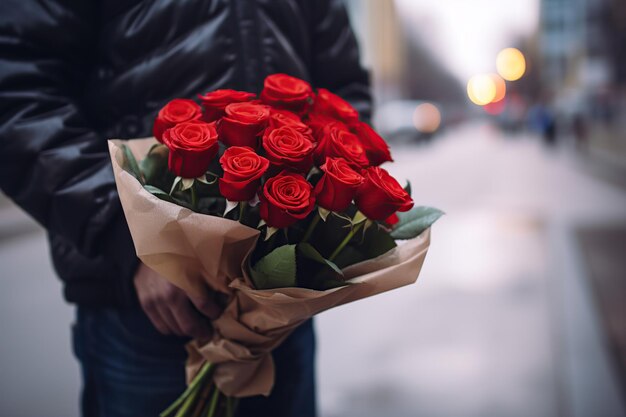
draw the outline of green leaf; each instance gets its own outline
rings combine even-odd
[[[368,220],[367,218],[362,212],[358,211],[357,211],[352,220],[352,225],[354,226]]]
[[[143,185],[145,184],[143,178],[142,173],[136,160],[131,150],[126,145],[122,145],[122,149],[124,156],[125,163],[123,168],[128,171],[132,175]]]
[[[328,269],[323,269],[313,276],[308,278],[306,281],[302,282],[299,281],[298,285],[307,288],[319,291],[324,291],[329,289],[341,287],[346,286],[351,284],[346,281],[340,276],[336,274]]]
[[[145,189],[149,192],[154,195],[158,195],[162,194],[170,196],[166,192],[154,186],[149,185],[145,185],[144,188]]]
[[[189,209],[192,209],[191,205],[185,201],[174,197],[173,196],[158,188],[150,185],[144,185],[144,189],[154,195],[161,200],[169,202]]]
[[[194,178],[182,178],[181,181],[182,186],[181,187],[181,191],[184,191],[191,188],[194,184],[195,180]]]
[[[321,219],[325,222],[327,221],[328,214],[332,213],[328,210],[321,207],[318,207],[318,213]]]
[[[386,231],[374,224],[365,231],[361,243],[357,247],[361,252],[365,254],[366,259],[371,259],[381,255],[396,247],[397,245],[394,238]]]
[[[217,182],[218,179],[219,178],[211,175],[211,180],[207,179],[207,174],[200,175],[202,176],[196,178],[196,180],[206,185],[211,185]]]
[[[345,228],[349,228],[353,227],[353,222],[352,217],[336,212],[330,212],[333,216],[343,220],[346,222],[341,226]]]
[[[348,245],[342,250],[336,258],[335,262],[340,268],[344,268],[350,265],[366,260],[367,256],[356,248],[356,247]]]
[[[250,270],[252,279],[257,289],[264,289],[290,287],[296,286],[296,245],[285,245],[277,248],[259,260]]]
[[[347,246],[342,250],[334,261],[340,268],[344,268],[348,266],[368,259],[372,259],[385,253],[397,246],[395,239],[390,236],[389,233],[374,224],[365,231],[360,239],[355,238],[351,244]]]
[[[404,189],[409,195],[410,197],[412,193],[411,184],[409,180],[407,180],[407,183]]]
[[[175,190],[178,184],[182,181],[182,177],[177,176],[174,180],[171,187],[169,194],[172,194]]]
[[[277,233],[280,229],[275,227],[267,226],[266,228],[266,232],[265,236],[264,241],[268,241],[273,235]]]
[[[323,257],[313,246],[308,243],[302,243],[298,245],[298,251],[300,255],[306,258],[326,266],[333,270],[336,273],[343,276],[343,273],[339,267],[333,262]]]
[[[399,222],[395,226],[390,235],[395,239],[411,239],[419,235],[439,219],[444,213],[440,210],[435,208],[421,206],[423,207],[415,207],[410,211],[403,213],[398,213]]]
[[[225,217],[227,213],[228,213],[238,207],[240,203],[237,201],[232,201],[226,200],[226,206],[223,214],[222,217]]]
[[[158,181],[166,172],[168,164],[168,151],[167,147],[161,144],[154,144],[147,155],[139,164],[147,184],[152,184]]]

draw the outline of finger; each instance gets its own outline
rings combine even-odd
[[[159,303],[157,306],[157,309],[162,319],[170,330],[170,332],[176,335],[180,336],[184,336],[185,334],[179,325],[174,315],[173,310],[174,307],[170,304]]]
[[[151,286],[145,294],[144,292],[144,300],[142,303],[144,310],[159,332],[165,335],[182,335],[182,331],[178,326],[173,316],[169,311],[167,306],[168,302],[160,295],[162,295],[157,287]]]
[[[212,330],[210,324],[207,319],[197,312],[189,301],[185,299],[185,302],[179,304],[174,308],[172,310],[173,316],[182,332],[184,334],[197,339],[210,338],[212,334]]]
[[[180,336],[184,336],[182,330],[175,319],[172,312],[172,307],[184,297],[182,292],[165,281],[160,279],[151,282],[148,298],[151,300],[151,304],[156,313],[160,317],[162,325],[167,327],[168,331],[166,334],[172,334]]]
[[[210,319],[213,320],[217,319],[221,314],[222,310],[217,304],[214,299],[202,297],[202,298],[191,296],[189,298],[198,311]]]
[[[140,303],[146,315],[150,321],[154,326],[160,334],[168,335],[172,333],[169,327],[163,319],[161,315],[153,304],[144,302],[143,303],[140,298]]]
[[[143,264],[140,264],[135,278],[134,283],[139,301],[139,303],[149,320],[159,333],[166,335],[170,335],[172,331],[169,326],[160,313],[158,307],[158,298],[155,297],[155,289],[150,280],[151,275],[153,272]]]

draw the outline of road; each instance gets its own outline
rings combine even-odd
[[[433,229],[432,246],[417,284],[327,312],[317,317],[319,400],[322,417],[382,416],[503,417],[624,416],[624,406],[604,339],[574,231],[580,226],[626,224],[626,193],[621,186],[593,175],[570,150],[545,150],[536,138],[526,135],[506,135],[485,124],[471,124],[447,132],[428,145],[394,144],[395,163],[389,170],[399,178],[410,179],[417,204],[436,206],[448,213]],[[61,301],[61,288],[53,277],[42,230],[37,228],[12,206],[0,207],[0,318],[2,372],[0,376],[0,416],[77,416],[79,372],[71,353],[69,338],[73,309]]]

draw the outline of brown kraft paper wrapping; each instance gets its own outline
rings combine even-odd
[[[383,255],[348,267],[343,270],[350,285],[325,291],[291,287],[266,290],[255,290],[247,272],[248,257],[254,248],[260,232],[235,221],[197,213],[185,208],[159,199],[146,191],[132,175],[122,169],[123,155],[120,146],[126,143],[138,160],[145,156],[155,139],[109,140],[109,148],[119,195],[138,256],[142,262],[188,293],[198,296],[206,295],[211,288],[229,295],[229,301],[223,313],[213,324],[215,332],[210,341],[193,341],[188,344],[187,380],[191,381],[206,360],[217,365],[214,374],[214,383],[227,396],[242,397],[270,394],[274,380],[274,368],[271,352],[300,324],[315,314],[340,305],[413,283],[417,279],[426,255],[430,240],[430,230],[426,231],[416,238],[402,242],[395,248]]]

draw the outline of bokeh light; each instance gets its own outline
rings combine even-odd
[[[501,114],[504,110],[506,105],[506,101],[507,100],[503,99],[502,100],[496,101],[495,100],[483,106],[483,108],[485,112],[491,115],[497,115]]]
[[[501,101],[505,98],[506,94],[506,84],[503,78],[501,77],[497,74],[489,74],[494,83],[496,88],[496,92],[495,96],[491,102],[492,103],[496,103]]]
[[[431,103],[426,102],[418,105],[413,114],[413,124],[417,130],[423,133],[434,133],[439,127],[441,123],[441,114],[437,106]]]
[[[478,105],[485,105],[493,101],[496,96],[497,90],[496,84],[490,75],[482,74],[473,77],[468,81],[467,88],[467,92],[468,96],[472,102]]]
[[[522,52],[515,48],[506,48],[499,52],[496,59],[496,68],[501,77],[508,81],[514,81],[519,79],[524,75],[526,68],[526,61]]]

